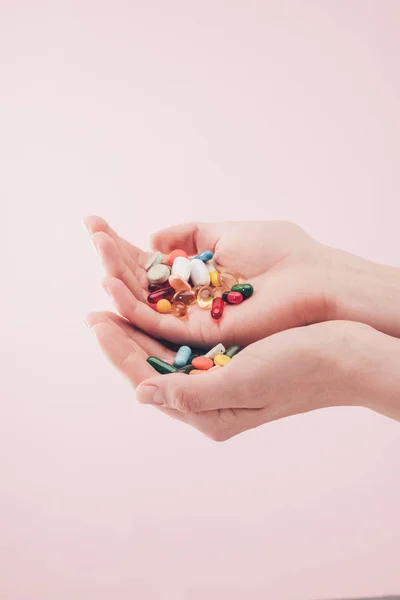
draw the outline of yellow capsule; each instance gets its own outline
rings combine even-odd
[[[213,271],[212,271],[209,273],[211,284],[215,287],[219,286],[219,274],[217,270]]]
[[[167,314],[171,312],[171,304],[169,300],[165,299],[162,299],[157,302],[156,307],[157,311],[160,313]]]
[[[198,292],[197,297],[197,301],[199,306],[204,309],[208,309],[211,308],[213,297],[212,291],[210,287],[208,286],[203,286]]]
[[[231,359],[230,357],[223,354],[218,354],[220,355],[215,356],[214,360],[214,364],[217,366],[223,366],[227,365],[230,361]]]
[[[223,273],[219,273],[218,277],[220,285],[230,290],[233,286],[239,284],[238,280],[235,276],[228,272],[221,272]]]
[[[182,318],[186,316],[188,311],[187,305],[182,302],[173,302],[171,308],[171,314],[179,318]]]
[[[182,302],[187,306],[191,304],[196,300],[196,296],[195,292],[191,289],[189,290],[182,290],[178,292],[174,295],[173,300],[176,302]]]
[[[226,291],[226,288],[221,286],[214,288],[212,292],[213,292],[213,297],[215,298],[222,297],[224,292]]]

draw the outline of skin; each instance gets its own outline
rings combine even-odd
[[[322,408],[344,405],[363,406],[400,420],[400,341],[363,324],[342,321],[330,322],[284,331],[250,345],[234,357],[228,365],[212,372],[194,376],[180,374],[158,375],[145,360],[150,354],[172,363],[176,349],[168,347],[137,329],[121,317],[109,312],[88,314],[87,323],[108,359],[137,390],[136,396],[140,403],[151,404],[168,415],[194,427],[215,441],[224,441],[244,431],[277,419]]]
[[[221,321],[214,322],[207,311],[193,307],[188,318],[181,320],[169,315],[160,315],[147,305],[147,275],[143,267],[149,255],[120,237],[100,217],[90,217],[84,222],[107,273],[103,285],[122,317],[108,313],[92,313],[86,319],[107,357],[129,380],[136,389],[139,402],[153,405],[167,414],[195,427],[214,440],[223,441],[243,431],[276,419],[329,406],[344,405],[363,406],[400,420],[400,327],[400,278],[398,269],[375,264],[318,243],[295,225],[280,222],[209,224],[188,224],[161,231],[153,237],[153,248],[168,254],[172,249],[181,248],[191,255],[206,249],[213,249],[216,268],[242,274],[254,286],[255,294],[241,305],[227,308]],[[221,341],[227,346],[236,343],[246,347],[227,366],[201,376],[157,375],[145,359],[151,354],[172,363],[178,344],[209,348]]]
[[[284,222],[270,222],[185,224],[170,228],[155,234],[152,239],[153,248],[168,254],[172,249],[180,248],[193,255],[206,249],[214,250],[213,262],[218,269],[240,274],[254,286],[255,294],[240,305],[226,308],[221,321],[213,321],[208,312],[196,307],[191,308],[190,317],[182,321],[170,315],[160,315],[147,305],[147,276],[144,266],[150,254],[134,246],[122,238],[100,217],[89,217],[84,221],[94,246],[101,258],[106,274],[103,284],[121,315],[151,336],[177,343],[209,347],[221,341],[228,345],[239,344],[244,346],[277,332],[296,327],[332,320],[344,320],[362,322],[392,336],[400,337],[400,269],[377,264],[318,243],[296,225]]]

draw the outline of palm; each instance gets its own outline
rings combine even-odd
[[[214,251],[214,262],[218,268],[239,274],[254,286],[255,293],[248,301],[236,306],[228,306],[221,321],[211,320],[209,312],[197,306],[192,306],[188,318],[180,320],[170,315],[160,315],[147,304],[147,274],[143,267],[149,255],[118,236],[105,221],[97,217],[91,217],[85,221],[102,259],[107,275],[103,283],[114,301],[119,312],[132,323],[152,336],[173,342],[207,346],[223,341],[226,345],[236,343],[246,345],[277,331],[298,325],[304,324],[303,303],[304,298],[298,294],[299,282],[299,271],[293,268],[296,260],[288,260],[293,251],[306,253],[313,241],[300,229],[289,224],[276,222],[212,224],[185,232],[184,226],[156,236],[154,240],[155,246],[164,252],[183,246],[191,255],[211,247]],[[300,277],[302,288],[308,289],[304,278]]]

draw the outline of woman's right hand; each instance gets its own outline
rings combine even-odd
[[[254,286],[254,296],[239,305],[226,307],[221,321],[213,321],[208,311],[193,306],[188,319],[180,320],[170,315],[160,315],[147,305],[147,274],[143,267],[149,255],[117,235],[104,220],[98,217],[87,217],[85,224],[105,267],[106,275],[103,285],[112,298],[118,311],[133,324],[152,336],[178,343],[184,343],[205,347],[218,343],[246,345],[282,330],[329,320],[346,320],[363,322],[393,336],[400,337],[400,269],[382,266],[318,243],[297,226],[290,223],[274,222],[191,223],[175,226],[155,234],[152,239],[154,248],[166,254],[177,248],[184,249],[190,256],[210,248],[214,253],[213,262],[218,269],[240,274]]]

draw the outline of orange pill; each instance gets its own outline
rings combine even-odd
[[[188,254],[184,251],[180,249],[175,249],[177,250],[174,250],[168,255],[167,262],[170,265],[172,265],[175,259],[175,258],[180,257],[188,258]]]
[[[169,285],[177,292],[184,290],[190,290],[191,288],[190,284],[185,281],[180,275],[176,274],[174,274],[169,277]]]
[[[213,360],[204,356],[200,356],[193,359],[191,364],[195,369],[200,370],[206,371],[214,366],[214,364]]]
[[[203,374],[207,372],[204,370],[198,370],[194,369],[189,372],[189,375],[192,375]]]

